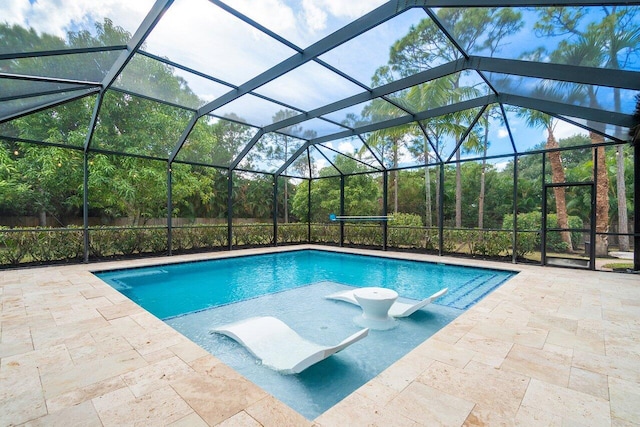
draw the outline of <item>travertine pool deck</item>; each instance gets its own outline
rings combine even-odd
[[[483,262],[405,253],[348,250],[378,255],[516,270],[520,273],[367,384],[315,420],[307,420],[92,275],[92,271],[301,248],[297,247],[235,251],[82,265],[71,265],[0,271],[0,425],[122,426],[126,425],[221,426],[429,426],[490,425],[617,426],[640,425],[640,275]],[[322,249],[341,250],[337,248],[304,246]]]

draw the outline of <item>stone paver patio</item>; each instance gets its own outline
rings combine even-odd
[[[640,279],[638,275],[495,263],[404,253],[348,250],[378,255],[516,270],[517,275],[371,381],[315,420],[307,420],[91,274],[92,271],[292,249],[271,248],[114,262],[0,271],[0,425],[121,426],[125,425],[220,426],[365,426],[554,425],[615,426],[640,425]],[[306,247],[340,251],[335,248]]]

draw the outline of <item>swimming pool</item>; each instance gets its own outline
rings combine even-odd
[[[515,273],[508,271],[474,268],[314,250],[295,250],[286,252],[96,273],[102,279],[152,313],[309,419],[313,419],[391,365]],[[323,344],[334,344],[360,329],[352,320],[361,313],[359,307],[341,302],[326,300],[324,296],[355,286],[379,286],[394,289],[403,297],[421,300],[447,286],[450,291],[433,304],[409,317],[397,321],[399,326],[390,331],[371,331],[368,337],[297,375],[282,375],[260,365],[251,354],[230,338],[209,333],[213,327],[252,316],[269,315],[278,317],[304,337]]]
[[[96,273],[102,279],[119,291],[161,319],[223,305],[326,280],[357,287],[370,286],[386,287],[397,291],[403,297],[421,300],[448,286],[449,292],[437,303],[464,310],[516,273],[509,271],[450,265],[444,264],[314,250],[295,250],[271,254],[240,256],[214,260],[192,262]]]

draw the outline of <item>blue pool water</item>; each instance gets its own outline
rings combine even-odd
[[[96,273],[99,277],[248,378],[308,418],[313,419],[381,372],[451,321],[466,309],[512,276],[513,272],[345,254],[314,250],[297,250],[289,252]],[[361,286],[379,286],[394,289],[402,296],[420,301],[447,286],[450,291],[434,303],[406,318],[396,320],[397,326],[389,331],[372,330],[366,338],[297,375],[283,375],[260,365],[248,351],[228,337],[210,333],[211,328],[252,316],[275,316],[282,320],[302,336],[325,345],[334,345],[361,328],[353,321],[361,312],[359,307],[342,302],[324,299],[326,295],[342,290]]]
[[[235,257],[216,260],[176,264],[97,273],[99,277],[128,297],[161,319],[222,305],[327,280],[356,287],[371,286],[387,287],[395,290],[403,297],[421,300],[447,286],[450,290],[444,297],[438,300],[439,304],[461,309],[468,308],[515,273],[508,271],[448,265],[437,263],[409,261],[370,256],[354,255],[315,250],[300,250],[281,253]]]

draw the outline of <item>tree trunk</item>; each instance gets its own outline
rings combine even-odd
[[[566,229],[569,228],[566,204],[566,192],[564,187],[553,187],[556,204],[556,209],[558,228]],[[557,184],[565,183],[566,180],[563,166],[562,165],[561,155],[559,151],[553,151],[548,153],[552,171],[552,183]],[[554,135],[552,128],[549,126],[547,127],[548,135],[546,146],[547,149],[554,149],[559,147]],[[560,231],[562,241],[566,243],[568,252],[573,252],[573,247],[571,239],[571,235],[569,231]]]
[[[618,213],[618,233],[629,233],[626,197],[626,190],[624,164],[623,147],[618,144],[616,161],[617,165],[616,182],[616,186]],[[610,66],[615,69],[620,69],[617,53],[614,48],[615,43],[609,43],[610,50],[608,55],[611,60]],[[620,251],[630,251],[629,236],[624,236],[618,236],[618,245]],[[614,88],[614,105],[615,111],[622,111],[621,106],[621,93],[620,88]],[[624,139],[621,128],[616,125],[615,130],[616,137],[622,141]],[[616,17],[615,11],[618,8],[614,6],[613,9],[614,13],[610,16]],[[615,40],[615,34],[611,34]]]
[[[41,209],[39,213],[39,226],[42,227],[46,227],[47,218],[46,211],[43,209]]]
[[[595,209],[596,219],[595,229],[596,233],[607,233],[609,230],[609,197],[608,193],[609,181],[607,170],[605,152],[605,148],[601,146],[594,149],[594,164],[597,168],[597,174],[595,178],[596,182],[596,205]],[[604,235],[597,235],[595,244],[596,256],[608,256],[608,236]],[[604,142],[604,138],[598,134],[590,132],[589,136],[593,144]]]

